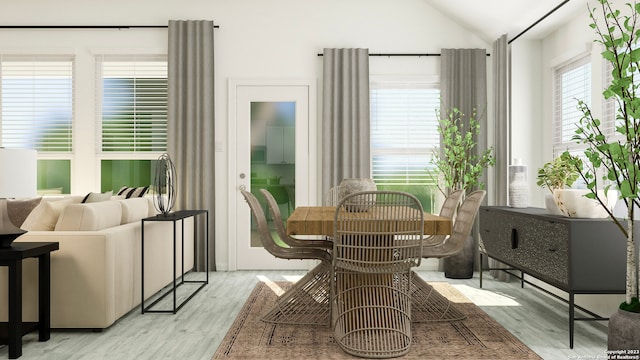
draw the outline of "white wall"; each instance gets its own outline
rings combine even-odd
[[[216,154],[216,214],[216,258],[219,270],[225,270],[228,263],[228,219],[226,214],[228,195],[232,190],[227,182],[227,150],[232,144],[226,137],[229,121],[227,114],[227,84],[230,79],[317,79],[321,90],[322,59],[316,55],[326,47],[364,47],[373,52],[397,53],[418,52],[439,53],[441,48],[491,48],[472,32],[450,21],[421,0],[185,0],[179,1],[145,0],[115,0],[107,1],[65,0],[63,8],[59,2],[47,0],[13,1],[3,1],[0,23],[5,25],[165,25],[169,19],[210,19],[221,27],[215,31],[216,80],[215,89],[216,141],[222,150]],[[166,29],[132,30],[0,30],[0,51],[72,52],[78,55],[78,73],[83,79],[77,83],[76,120],[76,141],[94,145],[95,127],[92,53],[99,49],[115,52],[123,51],[146,52],[167,51]],[[422,58],[370,58],[371,75],[410,75],[431,76],[439,74],[439,57]],[[72,180],[73,192],[81,193],[98,189],[98,170],[95,166],[93,171],[85,171]],[[90,153],[75,153],[74,171],[93,166],[95,155]],[[317,149],[312,149],[312,156],[317,156]]]
[[[511,50],[512,75],[511,82],[512,93],[511,98],[511,154],[510,165],[515,157],[521,159],[523,164],[528,166],[529,199],[530,206],[543,208],[544,204],[535,180],[538,166],[542,161],[540,152],[536,151],[545,137],[545,121],[542,103],[544,95],[541,91],[542,85],[542,58],[541,53],[542,43],[538,40],[526,40],[521,38],[512,43]]]

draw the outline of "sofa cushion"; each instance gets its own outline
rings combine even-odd
[[[82,203],[88,203],[106,201],[111,199],[113,192],[114,191],[106,191],[108,192],[101,193],[97,193],[91,192],[89,193],[83,198]]]
[[[36,206],[26,218],[22,224],[21,228],[30,231],[49,231],[54,230],[57,221],[63,209],[69,205],[74,203],[76,199],[70,198],[61,198],[63,199],[49,201],[43,200]]]
[[[120,225],[122,213],[121,204],[116,201],[104,201],[100,202],[68,205],[62,212],[55,226],[55,231],[91,231],[100,230]]]
[[[35,198],[26,200],[7,200],[7,209],[9,220],[17,227],[21,227],[24,221],[36,206],[40,204],[42,197]]]
[[[148,190],[149,186],[141,187],[128,187],[124,186],[118,191],[117,195],[125,195],[126,198],[139,197],[143,197],[146,193]]]
[[[149,216],[149,211],[148,207],[149,201],[145,198],[130,198],[123,200],[116,200],[121,204],[122,212],[121,224],[126,224],[139,221],[144,218]]]

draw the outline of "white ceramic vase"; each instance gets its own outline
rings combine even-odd
[[[584,196],[591,190],[583,189],[556,189],[553,196],[556,204],[562,215],[569,217],[590,218],[604,218],[608,217],[608,213],[600,204],[596,199],[590,199]],[[618,192],[614,190],[609,190],[605,197],[604,191],[599,191],[600,198],[606,198],[606,207],[612,210],[618,198]]]
[[[546,194],[545,197],[545,207],[549,214],[556,215],[562,215],[562,212],[561,212],[556,204],[553,194]]]
[[[339,199],[343,199],[347,196],[358,192],[369,191],[376,191],[377,187],[375,183],[372,179],[366,178],[350,178],[348,179],[343,179],[339,186]],[[348,205],[347,209],[350,211],[366,211],[369,207],[365,206]]]
[[[509,187],[509,203],[511,207],[518,208],[524,208],[528,207],[528,184],[526,178],[525,173],[515,173],[510,182]]]
[[[529,190],[527,177],[527,166],[522,164],[521,159],[515,158],[513,165],[509,165],[509,193],[508,198],[510,206],[516,208],[525,208],[529,206]]]

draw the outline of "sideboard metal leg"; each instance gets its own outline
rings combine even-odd
[[[483,256],[482,252],[480,252],[480,256],[479,273],[479,287],[482,288],[483,286]]]
[[[569,330],[570,344],[570,348],[573,349],[574,339],[574,294],[573,292],[569,292]]]

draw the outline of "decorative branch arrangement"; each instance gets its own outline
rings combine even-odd
[[[495,158],[492,154],[493,146],[483,151],[480,155],[476,154],[476,138],[480,133],[480,125],[476,118],[475,109],[470,117],[468,127],[462,120],[465,115],[458,109],[454,107],[447,110],[445,118],[440,120],[438,130],[441,137],[442,155],[439,149],[435,149],[432,162],[437,170],[437,175],[441,176],[441,181],[435,181],[439,189],[446,197],[449,191],[464,189],[465,193],[484,188],[484,184],[479,181],[485,169],[495,164]]]
[[[615,133],[607,133],[600,120],[594,117],[588,105],[580,100],[578,107],[583,114],[573,139],[588,146],[584,153],[588,161],[577,167],[590,192],[587,197],[598,200],[602,205],[607,201],[598,195],[598,189],[602,188],[606,191],[612,186],[618,189],[620,198],[627,207],[626,226],[608,210],[610,217],[627,239],[627,248],[626,297],[620,308],[627,311],[640,312],[640,304],[638,300],[638,270],[636,260],[634,236],[634,209],[639,206],[640,186],[640,99],[636,96],[640,83],[640,50],[637,43],[640,36],[639,22],[640,4],[626,4],[627,8],[624,15],[619,9],[613,9],[608,0],[598,0],[599,8],[590,9],[591,27],[599,37],[594,41],[603,45],[602,57],[612,65],[612,81],[603,93],[604,99],[614,99],[616,103]]]

